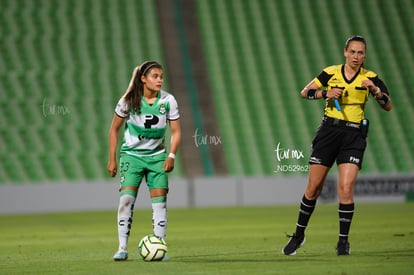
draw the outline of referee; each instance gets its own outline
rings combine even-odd
[[[312,142],[311,150],[309,174],[306,189],[301,201],[295,232],[290,236],[290,240],[283,249],[284,255],[295,255],[297,249],[305,243],[305,229],[316,205],[316,201],[322,190],[326,176],[336,160],[338,168],[338,190],[339,204],[338,208],[339,222],[339,237],[336,248],[337,255],[350,255],[350,247],[348,237],[351,223],[354,212],[354,188],[358,173],[361,168],[365,148],[369,122],[364,115],[364,108],[370,94],[374,97],[380,107],[387,111],[391,111],[392,105],[387,87],[377,74],[364,67],[367,45],[365,39],[360,36],[353,36],[347,39],[344,50],[345,64],[331,66],[327,67],[301,91],[301,96],[309,100],[324,99],[326,104],[322,121]]]

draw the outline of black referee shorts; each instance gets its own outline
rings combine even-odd
[[[325,117],[318,129],[316,134],[312,142],[309,164],[320,164],[331,168],[336,159],[337,165],[344,163],[352,163],[357,165],[361,169],[362,165],[363,155],[366,148],[366,139],[361,135],[361,131],[357,126],[360,124],[351,123],[344,121],[339,121],[343,123],[333,123],[333,119]]]

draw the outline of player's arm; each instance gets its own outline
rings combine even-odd
[[[174,120],[170,120],[169,122],[171,133],[171,141],[169,154],[164,164],[164,172],[168,172],[172,171],[174,167],[175,155],[181,142],[181,130],[180,121],[181,120],[178,119]]]
[[[117,172],[116,150],[117,149],[118,137],[120,129],[123,124],[125,119],[120,117],[116,114],[114,114],[110,130],[109,131],[109,158],[107,166],[107,169],[111,177],[115,176]]]

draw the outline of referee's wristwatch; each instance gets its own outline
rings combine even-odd
[[[376,87],[375,90],[374,95],[377,99],[381,93],[381,91],[379,87]]]

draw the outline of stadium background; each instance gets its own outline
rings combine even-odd
[[[365,111],[372,124],[361,177],[375,183],[384,178],[393,181],[394,195],[401,195],[412,188],[414,164],[414,113],[412,95],[414,64],[414,34],[410,28],[413,24],[414,2],[410,0],[386,0],[348,1],[264,0],[254,1],[232,0],[170,0],[84,0],[0,0],[0,139],[0,212],[5,213],[115,207],[117,180],[109,178],[106,171],[107,155],[107,137],[115,104],[126,88],[134,67],[146,60],[157,60],[164,65],[166,79],[164,89],[174,94],[179,102],[182,119],[183,141],[171,179],[175,184],[172,205],[178,206],[296,202],[305,183],[309,144],[323,113],[323,101],[303,101],[299,96],[300,89],[326,65],[343,63],[342,51],[346,38],[355,34],[363,35],[368,40],[367,67],[377,72],[386,83],[391,93],[394,109],[389,113],[382,111],[371,98]],[[82,204],[90,199],[89,192],[96,195],[94,204]]]

